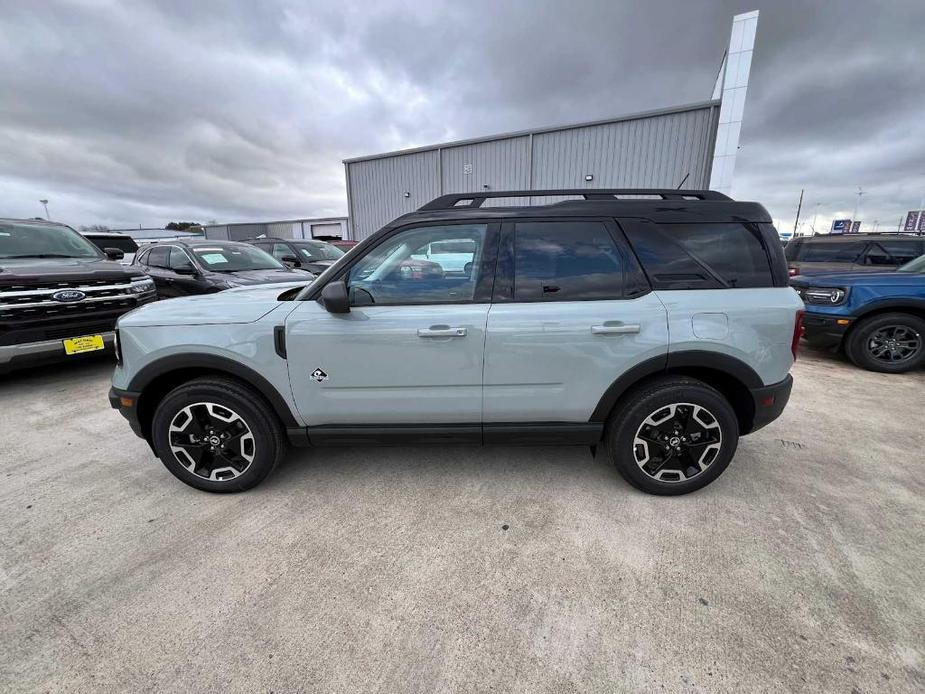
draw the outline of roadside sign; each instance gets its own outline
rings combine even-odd
[[[925,214],[920,213],[918,224],[918,231],[921,232],[925,232]]]
[[[904,231],[916,231],[917,226],[920,224],[920,217],[925,217],[925,215],[921,215],[921,211],[917,210],[910,210],[907,214],[904,226]]]
[[[851,229],[851,233],[859,233],[861,222],[859,221],[853,221],[852,224]]]
[[[850,233],[851,224],[851,220],[847,219],[837,219],[832,221],[831,233],[836,234]]]

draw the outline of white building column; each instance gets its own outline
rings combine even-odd
[[[756,35],[759,12],[758,10],[734,16],[728,51],[715,86],[713,97],[722,99],[710,180],[710,188],[728,195],[731,191],[751,64]]]

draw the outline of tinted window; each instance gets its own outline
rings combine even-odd
[[[803,243],[802,239],[792,239],[785,247],[785,257],[788,261],[793,260],[797,260],[800,248]]]
[[[139,248],[132,238],[128,237],[103,237],[85,236],[100,249],[111,248],[116,248],[128,254],[135,253]]]
[[[312,261],[323,260],[335,260],[344,255],[344,252],[331,244],[320,241],[309,241],[294,244],[304,258]]]
[[[907,263],[921,255],[925,250],[921,241],[917,239],[884,239],[877,244],[893,257],[893,264],[901,265]]]
[[[817,242],[807,241],[802,246],[797,259],[804,262],[840,262],[851,263],[855,262],[865,246],[865,242],[861,241],[823,241]]]
[[[731,287],[762,287],[773,286],[768,256],[757,232],[742,224],[716,223],[662,225],[663,229],[694,259],[710,270]]]
[[[293,256],[294,254],[286,244],[278,243],[272,244],[272,256],[278,260],[281,260],[285,257]],[[260,245],[261,249],[266,250],[266,246]]]
[[[0,222],[0,258],[57,257],[98,259],[102,256],[93,244],[75,231],[65,226],[47,226],[40,224],[18,224],[14,222]]]
[[[489,268],[482,269],[487,226],[483,224],[468,224],[413,228],[403,231],[388,239],[372,250],[349,271],[348,284],[352,305],[391,304],[424,304],[473,301],[479,277]],[[429,256],[429,247],[434,243],[444,241],[467,244],[467,253],[459,253],[448,259],[439,255]]]
[[[145,260],[146,264],[150,266],[168,268],[168,258],[170,247],[166,246],[160,246],[152,249],[146,257]]]
[[[515,224],[514,241],[514,301],[560,301],[622,298],[623,275],[621,255],[604,223],[562,220],[554,222],[525,222]]]
[[[193,267],[192,263],[184,251],[178,247],[171,247],[169,257],[170,268],[175,270],[179,268],[189,268]]]

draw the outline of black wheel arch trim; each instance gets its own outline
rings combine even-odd
[[[156,379],[168,373],[189,369],[204,369],[226,373],[241,380],[256,389],[269,403],[285,427],[298,427],[299,425],[286,401],[275,387],[256,371],[227,357],[209,354],[169,355],[150,363],[138,371],[133,377],[126,389],[144,394],[145,388]]]
[[[872,301],[859,308],[855,313],[854,321],[875,312],[880,312],[885,310],[906,311],[912,310],[914,311],[925,312],[925,299],[921,299],[912,297],[897,297]]]
[[[590,422],[604,422],[618,401],[628,390],[647,377],[687,367],[709,369],[722,372],[734,378],[750,390],[764,387],[764,383],[755,371],[746,363],[735,357],[717,352],[702,350],[683,350],[653,357],[634,366],[619,376],[606,390],[590,418]]]

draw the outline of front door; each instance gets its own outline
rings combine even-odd
[[[497,226],[487,222],[408,227],[389,235],[343,271],[352,305],[349,314],[331,314],[317,301],[302,302],[289,316],[286,323],[287,353],[293,395],[300,412],[309,425],[422,425],[481,424],[483,351],[498,239]],[[471,247],[470,265],[462,269],[420,259],[422,250],[433,241],[451,241]]]

